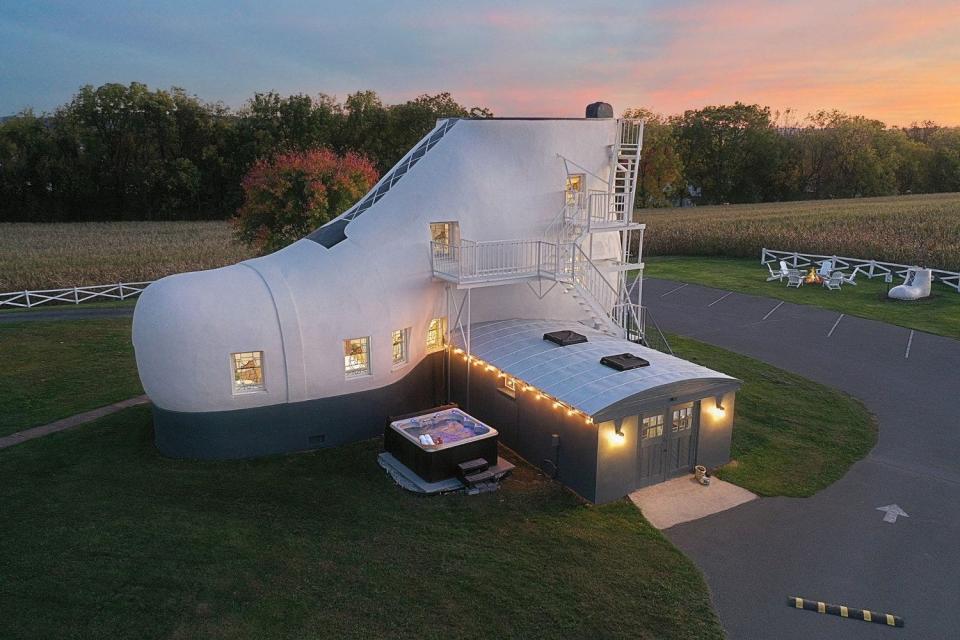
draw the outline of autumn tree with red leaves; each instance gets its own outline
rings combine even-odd
[[[299,239],[344,211],[366,193],[377,182],[378,174],[373,164],[365,157],[352,151],[340,156],[328,149],[315,149],[309,151],[283,153],[255,163],[242,181],[243,203],[232,220],[237,239],[261,254],[273,252]]]

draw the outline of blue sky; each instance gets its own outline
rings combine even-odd
[[[926,117],[960,125],[960,3],[955,1],[825,0],[761,2],[757,0],[646,2],[241,2],[218,0],[203,2],[64,2],[4,0],[0,17],[0,115],[30,107],[43,112],[63,103],[83,84],[140,81],[154,87],[180,86],[205,99],[239,107],[255,91],[345,94],[360,89],[375,89],[389,102],[449,89],[462,104],[490,106],[499,115],[580,115],[586,102],[605,98],[618,110],[644,105],[668,113],[737,99],[805,112],[833,106],[900,124]]]

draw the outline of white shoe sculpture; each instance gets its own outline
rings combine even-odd
[[[927,297],[931,295],[932,269],[910,268],[903,284],[893,287],[888,294],[890,298],[902,300],[915,300]]]

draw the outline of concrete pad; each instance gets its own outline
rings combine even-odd
[[[694,477],[690,475],[673,479],[632,492],[629,497],[653,526],[662,530],[684,522],[695,520],[724,511],[757,498],[755,494],[736,485],[711,477],[711,485],[705,486],[698,483]]]

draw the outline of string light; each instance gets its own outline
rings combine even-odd
[[[579,416],[584,415],[583,412],[556,399],[542,392],[532,385],[523,383],[522,390],[526,392],[531,392],[535,394],[533,399],[538,400],[545,398],[553,401],[553,409],[566,410],[568,416]],[[497,372],[497,378],[504,378],[508,375],[493,365],[487,363],[481,359],[471,355],[465,354],[463,349],[457,348],[452,351],[456,354],[463,354],[463,360],[467,362],[472,362],[474,366],[485,366],[486,371]],[[590,425],[594,424],[593,419],[585,415],[584,420],[585,424]],[[518,383],[517,388],[521,388]]]

